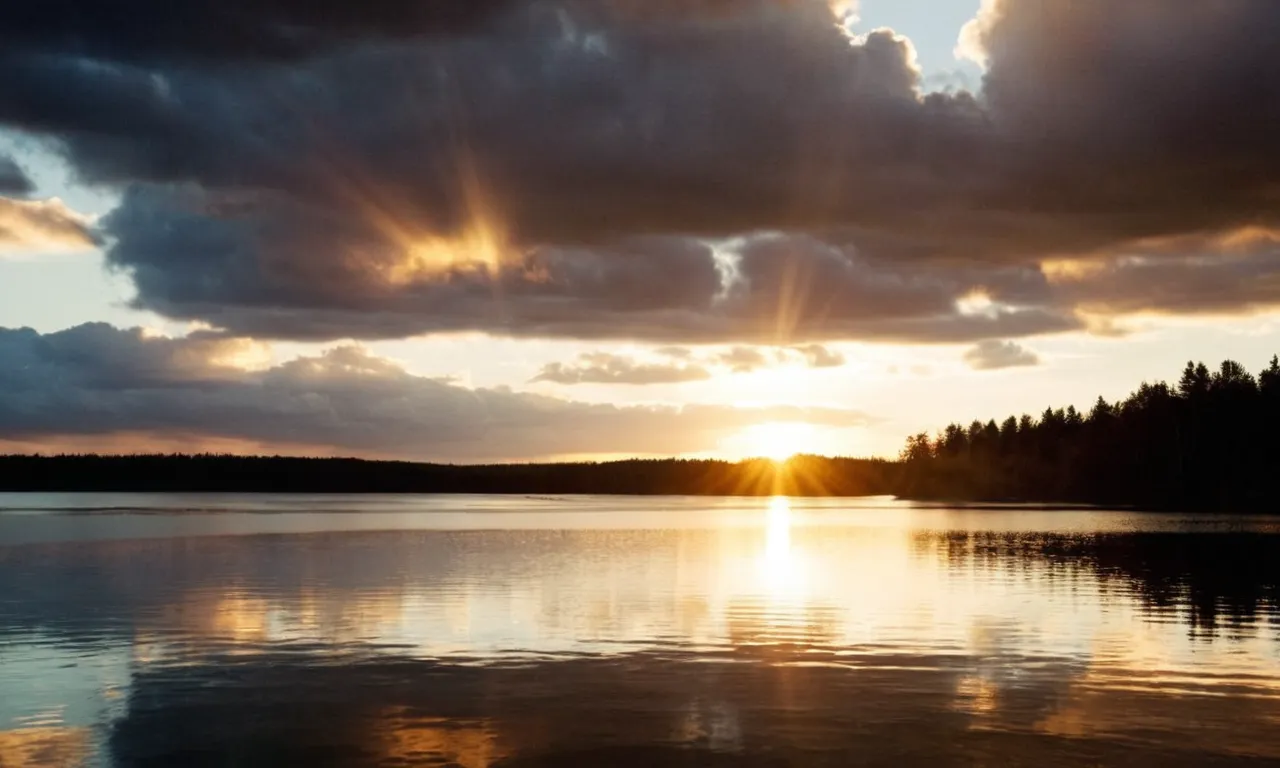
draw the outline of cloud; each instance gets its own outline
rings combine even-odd
[[[804,356],[809,367],[818,369],[827,368],[834,368],[843,366],[847,361],[843,354],[818,344],[812,344],[801,347],[797,347],[792,350]]]
[[[0,195],[15,197],[21,197],[31,194],[36,188],[25,172],[12,157],[0,153]]]
[[[726,367],[733,373],[750,373],[759,370],[799,364],[812,368],[833,368],[843,366],[847,361],[843,355],[820,344],[809,344],[804,346],[766,348],[737,346],[711,357],[712,362]]]
[[[765,368],[771,367],[776,363],[777,357],[772,358],[764,352],[757,348],[737,346],[716,356],[715,361],[721,365],[728,367],[732,373],[748,373]]]
[[[171,338],[94,323],[47,335],[28,329],[0,330],[0,416],[0,432],[9,443],[63,445],[76,435],[95,445],[125,436],[141,447],[182,437],[190,451],[209,445],[244,444],[333,453],[465,461],[513,460],[563,455],[604,454],[669,454],[714,450],[721,440],[754,423],[794,421],[841,427],[863,426],[868,417],[851,409],[781,406],[744,408],[710,405],[620,407],[521,393],[504,388],[470,389],[445,381],[415,376],[357,346],[344,346],[270,366],[256,342],[203,336]]]
[[[851,338],[891,341],[960,341],[1077,329],[1083,325],[1068,309],[1010,305],[988,315],[964,316],[956,302],[985,282],[1001,279],[1014,299],[1018,282],[1043,278],[964,270],[936,270],[914,263],[872,262],[851,248],[800,235],[757,234],[731,247],[737,279],[727,283],[714,247],[699,239],[675,236],[634,238],[594,247],[531,247],[509,262],[491,262],[450,250],[451,263],[426,262],[405,270],[400,251],[386,246],[375,234],[312,211],[250,208],[224,213],[222,223],[211,227],[203,212],[214,204],[197,192],[133,188],[122,207],[108,216],[103,227],[116,241],[108,262],[131,275],[140,292],[135,305],[170,317],[205,321],[238,335],[311,340],[347,337],[370,339],[473,330],[501,335],[713,344],[737,341],[777,345]],[[265,250],[277,254],[265,264],[250,255]],[[172,268],[180,257],[187,268]]]
[[[1033,352],[1013,342],[1005,341],[988,340],[979,343],[964,354],[964,361],[974,370],[995,370],[1016,367],[1035,366],[1040,363],[1039,357]]]
[[[777,276],[758,264],[743,296],[726,297],[714,251],[694,234],[722,234],[811,219],[827,220],[813,174],[826,160],[802,152],[819,129],[833,149],[879,163],[879,142],[919,111],[907,44],[883,33],[854,44],[834,27],[826,2],[779,3],[750,0],[744,3],[666,3],[681,12],[636,17],[619,3],[604,13],[584,4],[519,3],[520,21],[396,45],[375,41],[318,53],[304,61],[231,67],[132,60],[122,53],[106,62],[65,55],[40,35],[46,55],[16,53],[0,90],[0,121],[55,138],[85,180],[128,186],[121,207],[102,222],[111,264],[133,278],[138,304],[175,318],[202,319],[237,334],[298,338],[383,337],[456,330],[544,336],[716,341],[776,337]],[[811,76],[818,80],[794,114],[734,97],[749,84],[763,92],[796,93],[789,83]],[[780,331],[799,339],[859,332],[815,315]],[[800,167],[769,170],[745,161],[758,156],[796,157]],[[841,147],[852,136],[865,136],[865,148]]]
[[[1105,282],[1052,282],[1043,265],[1077,259],[1112,264],[1153,241],[1229,237],[1245,228],[1280,229],[1275,187],[1280,160],[1272,135],[1280,119],[1280,54],[1269,41],[1280,28],[1280,7],[1268,0],[1204,3],[996,0],[966,32],[966,46],[986,63],[980,92],[923,93],[910,42],[886,30],[851,39],[823,0],[747,0],[402,2],[324,11],[302,1],[171,4],[145,0],[147,28],[116,11],[32,11],[3,32],[0,123],[51,140],[83,180],[126,189],[121,207],[101,223],[111,265],[133,278],[139,307],[249,335],[299,339],[378,338],[467,330],[509,335],[699,343],[795,345],[843,339],[965,343],[1083,329],[1082,315],[1153,305],[1181,311],[1155,287],[1134,279],[1117,298]],[[1224,311],[1280,306],[1279,288],[1220,291],[1213,302]],[[1146,255],[1188,276],[1225,274],[1207,258],[1158,250]],[[957,302],[978,289],[994,300],[987,313],[960,312]]]
[[[1058,301],[1104,317],[1148,313],[1176,315],[1233,314],[1274,308],[1280,295],[1280,230],[1245,230],[1226,236],[1177,238],[1156,241],[1109,258],[1097,258],[1053,264],[1046,270]]]
[[[628,356],[602,352],[580,354],[577,362],[571,364],[551,363],[544,366],[532,382],[547,382],[568,385],[589,383],[639,385],[680,383],[710,379],[712,374],[702,365],[674,362],[650,363],[640,362]]]
[[[732,234],[747,230],[843,220],[830,201],[846,193],[873,201],[873,179],[851,177],[899,173],[881,153],[911,149],[900,132],[911,130],[922,154],[944,151],[927,132],[907,43],[882,32],[854,45],[833,25],[826,4],[809,0],[786,4],[747,0],[731,18],[679,15],[654,24],[627,23],[578,3],[576,15],[553,3],[527,2],[526,18],[483,34],[404,45],[363,46],[285,67],[146,67],[127,63],[91,64],[71,57],[18,57],[0,94],[0,120],[58,136],[70,160],[86,178],[106,183],[191,182],[211,190],[285,190],[290,197],[357,220],[390,219],[402,230],[448,236],[466,228],[475,214],[470,188],[482,185],[489,205],[518,242],[570,244],[649,232]],[[850,165],[828,181],[830,152]],[[753,161],[767,150],[784,160],[764,167]],[[764,109],[768,97],[791,103],[789,109]],[[757,95],[745,103],[739,95],[749,85]],[[798,77],[811,82],[805,90],[791,87]]]
[[[630,355],[599,351],[580,354],[572,364],[555,362],[545,365],[532,381],[565,385],[586,384],[622,384],[631,385],[672,384],[707,380],[713,377],[713,370],[720,370],[733,374],[751,373],[760,370],[793,365],[804,365],[811,368],[829,368],[843,366],[846,361],[844,355],[818,344],[796,347],[758,347],[736,346],[727,350],[701,353],[686,347],[662,347],[649,351],[659,361],[646,361]]]
[[[654,354],[679,360],[690,360],[694,355],[694,351],[688,347],[676,346],[666,346],[654,350]]]
[[[57,198],[42,201],[32,200],[22,200],[0,197],[0,253],[20,251],[77,250],[95,246],[98,242],[90,218],[74,211]]]
[[[92,0],[69,0],[54,7],[37,3],[30,4],[0,27],[0,48],[49,52],[118,61],[161,63],[293,59],[363,42],[465,33],[518,4],[513,0],[386,0],[373,4],[319,3],[308,0],[191,0],[177,4],[162,0],[136,0],[127,6],[105,6]]]
[[[383,0],[374,4],[329,3],[306,0],[191,0],[179,4],[160,0],[135,0],[126,7],[104,6],[94,0],[64,0],[56,8],[32,3],[0,27],[0,46],[8,49],[152,65],[211,65],[252,62],[267,64],[293,61],[372,44],[388,44],[477,35],[503,22],[513,23],[528,19],[532,11],[571,13],[591,19],[614,19],[633,23],[659,24],[674,18],[730,19],[748,5],[764,5],[740,0],[562,0],[556,4],[512,0]],[[780,5],[790,0],[768,0]]]

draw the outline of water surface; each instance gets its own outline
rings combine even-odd
[[[48,494],[0,494],[0,765],[217,766],[850,765],[1226,765],[1280,761],[1280,523],[1265,517],[1164,515],[1086,510],[958,509],[883,500]]]

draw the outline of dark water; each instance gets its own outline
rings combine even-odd
[[[1280,762],[1280,524],[1264,518],[1194,517],[1072,510],[1044,511],[919,508],[887,501],[180,496],[0,496],[0,766],[463,766],[1226,765]]]

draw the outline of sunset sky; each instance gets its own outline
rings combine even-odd
[[[352,4],[293,0],[139,0],[126,12],[79,0],[83,14],[53,3],[0,14],[0,450],[218,450],[471,461],[647,456],[894,455],[910,432],[1125,395],[1143,380],[1175,378],[1185,360],[1234,358],[1256,372],[1280,345],[1280,1],[1140,0],[405,0]]]

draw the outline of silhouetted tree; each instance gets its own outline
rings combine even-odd
[[[1010,416],[1002,422],[1000,429],[1000,452],[1002,456],[1010,455],[1017,450],[1018,419],[1014,416]]]
[[[1280,453],[1280,357],[1273,356],[1268,367],[1255,378],[1238,361],[1226,360],[1213,372],[1203,363],[1187,362],[1176,388],[1164,382],[1144,382],[1126,398],[1114,405],[1099,397],[1086,416],[1073,408],[1046,408],[1037,420],[1028,415],[1007,417],[997,429],[994,420],[982,429],[976,420],[967,431],[957,428],[945,430],[931,459],[914,468],[912,489],[931,496],[971,499],[1020,499],[1042,501],[1072,501],[1164,507],[1251,509],[1263,506],[1273,493],[1269,484]],[[953,449],[963,437],[971,446],[967,453]]]
[[[1260,375],[1259,379],[1260,389],[1263,394],[1268,397],[1273,397],[1280,396],[1280,356],[1273,355],[1269,365]]]

